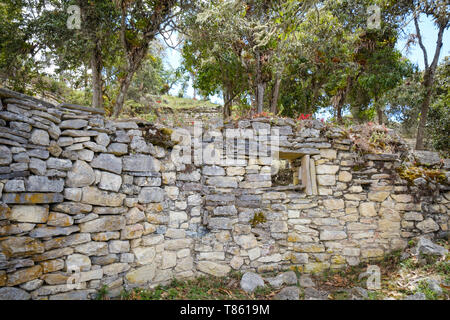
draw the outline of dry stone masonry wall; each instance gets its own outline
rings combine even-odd
[[[317,121],[308,121],[300,128],[290,119],[264,119],[244,120],[224,126],[253,134],[246,143],[237,146],[236,153],[258,146],[262,139],[257,133],[262,129],[279,132],[279,156],[290,169],[277,172],[292,173],[292,183],[278,185],[274,180],[274,167],[270,157],[252,158],[242,157],[242,163],[207,163],[197,157],[214,141],[211,134],[195,135],[187,149],[192,155],[192,163],[181,163],[173,157],[174,148],[166,148],[147,142],[148,124],[137,121],[114,122],[104,118],[101,111],[73,105],[54,105],[0,88],[0,299],[90,299],[106,284],[112,296],[134,287],[152,287],[175,278],[184,279],[204,274],[223,276],[232,270],[272,271],[297,267],[302,272],[319,272],[379,258],[390,251],[404,247],[409,239],[424,234],[431,237],[448,235],[450,194],[446,186],[435,185],[432,194],[418,197],[409,182],[398,177],[395,170],[400,164],[400,155],[369,154],[361,158],[352,149],[352,143],[337,126],[329,128]]]

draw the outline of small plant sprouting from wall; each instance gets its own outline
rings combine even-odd
[[[435,169],[429,169],[421,167],[410,166],[410,167],[404,165],[397,168],[398,173],[401,178],[406,180],[410,183],[413,183],[414,180],[418,178],[424,178],[425,180],[445,184],[446,182],[446,175],[439,170]]]
[[[250,221],[250,223],[253,228],[260,224],[267,222],[267,220],[263,212],[260,211],[255,213],[253,218]]]

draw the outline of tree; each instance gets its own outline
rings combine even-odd
[[[125,63],[122,67],[119,79],[119,89],[113,110],[113,116],[117,118],[122,110],[125,99],[134,75],[140,67],[147,54],[150,43],[154,40],[162,24],[173,18],[173,10],[178,3],[178,0],[162,0],[158,1],[140,0],[126,1],[128,0],[117,0],[116,3],[120,11],[120,38],[125,56]]]
[[[415,1],[416,7],[413,16],[417,40],[423,53],[425,69],[422,84],[424,96],[420,110],[420,117],[417,134],[416,143],[416,149],[419,150],[424,149],[424,136],[428,113],[431,99],[432,99],[433,84],[435,79],[435,74],[438,63],[441,50],[443,43],[443,37],[445,30],[449,28],[449,22],[450,2],[443,0],[422,0],[418,1]],[[418,21],[420,14],[424,14],[428,17],[431,17],[438,29],[436,48],[430,65],[429,63],[427,51],[423,43],[422,37]]]
[[[230,104],[234,97],[242,95],[251,96],[258,113],[262,112],[265,102],[274,110],[278,100],[281,79],[284,73],[282,66],[285,61],[282,57],[286,51],[284,45],[290,41],[289,35],[302,18],[312,0],[301,2],[295,1],[247,0],[215,1],[199,4],[197,18],[187,18],[187,45],[184,49],[185,67],[190,68],[196,68],[197,83],[209,93],[219,88],[223,91],[225,103],[224,112],[225,116],[229,116]],[[272,79],[275,79],[273,89],[270,95],[265,93]]]

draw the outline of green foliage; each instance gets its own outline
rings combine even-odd
[[[427,134],[432,143],[433,147],[440,152],[445,157],[450,157],[450,134],[449,136],[450,128],[450,58],[448,55],[442,64],[437,67],[435,85],[435,97],[433,102],[430,107],[427,124]]]
[[[253,217],[250,221],[251,226],[254,227],[255,227],[260,224],[267,222],[267,220],[263,212],[261,211],[259,211],[255,213]]]
[[[96,300],[104,300],[106,299],[109,292],[108,286],[106,285],[104,285],[97,291]]]
[[[437,300],[439,296],[438,295],[438,294],[431,289],[427,281],[425,280],[424,280],[420,282],[418,287],[418,291],[424,293],[426,297],[427,300]]]

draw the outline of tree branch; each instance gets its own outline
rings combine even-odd
[[[418,21],[417,13],[415,13],[414,16],[414,20],[417,36],[420,48],[422,49],[424,55],[424,59],[425,69],[427,69],[429,68],[428,61],[428,57],[426,49],[423,43],[421,35],[419,26]]]

